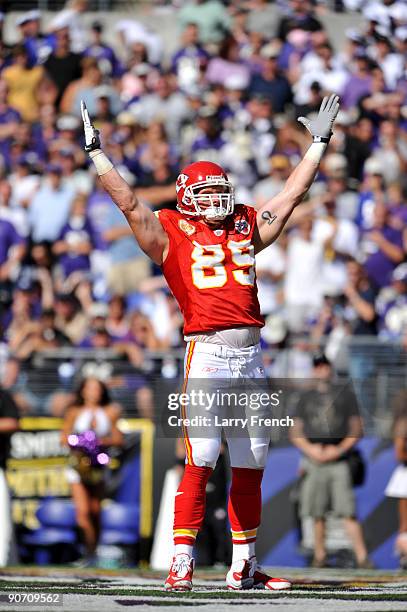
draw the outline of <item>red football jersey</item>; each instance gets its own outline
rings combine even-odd
[[[203,222],[189,218],[177,211],[163,209],[158,212],[158,217],[169,238],[169,252],[162,267],[165,278],[183,313],[185,334],[223,330],[236,327],[251,326],[262,327],[264,323],[258,302],[255,269],[254,248],[252,241],[256,220],[256,212],[254,208],[244,205],[236,205],[234,213],[226,218],[220,228],[212,229]]]

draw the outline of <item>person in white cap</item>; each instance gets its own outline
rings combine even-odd
[[[20,31],[21,37],[21,42],[25,47],[28,53],[30,66],[34,66],[39,63],[43,63],[53,49],[47,38],[42,35],[40,30],[41,26],[41,12],[36,9],[27,12],[17,18],[16,23]]]
[[[65,8],[54,17],[49,26],[49,31],[53,32],[62,28],[68,27],[71,40],[71,48],[74,53],[82,53],[85,49],[89,41],[88,38],[88,32],[83,20],[82,16],[86,11],[88,7],[88,0],[68,0]]]

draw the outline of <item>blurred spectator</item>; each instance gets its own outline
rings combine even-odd
[[[87,318],[81,310],[79,301],[73,294],[62,294],[56,296],[55,301],[56,323],[57,328],[67,335],[71,342],[75,345],[79,344],[84,337],[87,329]]]
[[[134,239],[132,232],[123,214],[115,206],[111,205],[108,216],[105,220],[105,229],[103,234],[103,238],[108,245],[107,250],[111,259],[111,263],[107,277],[108,286],[110,291],[115,294],[122,295],[126,295],[137,290],[141,281],[145,279],[148,275],[150,270],[150,263]]]
[[[278,36],[282,41],[285,41],[289,32],[295,29],[301,29],[309,32],[313,32],[322,30],[322,24],[313,15],[311,3],[309,0],[289,0],[288,7],[287,16],[281,18],[277,28]]]
[[[90,116],[96,115],[97,109],[97,93],[96,89],[102,82],[103,76],[96,59],[92,57],[86,57],[81,60],[82,77],[70,83],[67,87],[62,98],[60,106],[62,112],[78,115],[80,114],[80,100],[83,99],[87,106]]]
[[[88,308],[86,313],[88,320],[88,326],[87,333],[79,344],[80,348],[91,348],[102,349],[112,347],[112,339],[106,328],[106,319],[108,312],[107,304],[95,302]]]
[[[67,222],[63,227],[59,236],[53,247],[54,254],[57,255],[62,274],[64,280],[68,279],[70,275],[76,272],[89,272],[90,268],[90,255],[93,245],[93,232],[89,221],[86,215],[86,197],[80,195],[75,197],[72,203],[69,217]]]
[[[363,267],[357,262],[353,260],[349,260],[347,264],[347,274],[348,282],[344,289],[344,294],[346,298],[346,306],[348,319],[351,323],[353,335],[370,335],[376,333],[376,320],[375,303],[376,291],[369,280]]]
[[[387,185],[401,179],[401,172],[404,164],[407,159],[407,148],[396,120],[387,119],[382,121],[379,129],[377,145],[374,150],[373,159],[379,163],[382,169],[384,179]]]
[[[149,27],[138,21],[131,19],[123,19],[115,24],[115,29],[118,34],[123,49],[125,49],[127,54],[130,52],[130,56],[138,56],[142,62],[148,62],[154,65],[159,65],[162,58],[162,38]]]
[[[166,122],[166,130],[170,139],[175,142],[177,141],[181,124],[187,115],[187,105],[185,97],[182,93],[174,88],[174,79],[173,75],[162,73],[155,82],[152,93],[148,93],[129,106],[129,110],[134,114],[138,122],[145,126],[147,126],[156,121],[162,121],[167,117],[171,117],[171,122]]]
[[[27,215],[27,211],[21,206],[12,206],[12,191],[10,183],[6,180],[0,180],[0,218],[10,221],[19,235],[25,239],[29,233],[29,228]]]
[[[310,389],[302,392],[297,407],[295,425],[290,435],[291,442],[305,454],[300,467],[303,473],[300,498],[300,512],[302,518],[312,517],[314,526],[314,554],[312,567],[323,567],[327,565],[327,557],[325,545],[325,522],[329,511],[335,517],[342,518],[348,535],[351,540],[358,567],[368,569],[373,567],[368,555],[361,526],[356,517],[355,500],[348,458],[350,453],[362,435],[362,425],[354,394],[344,383],[333,381],[332,366],[324,355],[316,355],[314,359],[313,377],[315,382]]]
[[[191,87],[199,83],[201,79],[201,73],[206,67],[209,59],[209,55],[200,43],[199,32],[198,27],[196,23],[187,23],[182,34],[181,45],[177,52],[172,56],[171,63],[172,70],[177,76],[178,85],[180,89],[187,92]]]
[[[103,31],[104,29],[102,23],[96,21],[92,23],[91,30],[91,38],[92,36],[91,44],[87,47],[83,53],[84,57],[92,57],[97,60],[99,66],[104,76],[119,77],[121,73],[121,68],[120,63],[113,48],[106,44],[103,40]]]
[[[206,74],[206,78],[209,83],[216,84],[221,84],[225,82],[226,78],[237,77],[242,81],[244,88],[249,85],[250,74],[248,68],[240,57],[238,42],[231,36],[226,36],[222,42],[219,49],[218,55],[212,58],[209,62]]]
[[[0,145],[1,149],[0,150],[3,155],[7,154],[8,146],[16,131],[18,124],[21,120],[21,116],[19,112],[9,104],[9,89],[5,80],[0,80]]]
[[[66,151],[74,152],[75,160],[80,160],[80,163],[84,163],[85,160],[84,153],[78,141],[78,130],[80,127],[80,122],[78,118],[72,115],[63,114],[58,117],[56,122],[56,126],[58,133],[56,137],[49,146],[50,153],[59,152],[68,152]]]
[[[313,235],[313,218],[306,218],[299,223],[297,232],[290,234],[288,241],[286,271],[284,286],[286,310],[286,314],[290,330],[297,332],[303,331],[310,320],[314,317],[321,305],[323,292],[322,275],[324,256],[324,243],[333,240],[335,232],[327,239],[319,239]]]
[[[399,532],[396,541],[396,550],[399,556],[400,567],[404,570],[407,568],[407,415],[406,411],[407,401],[407,397],[406,390],[401,390],[396,396],[393,403],[393,410],[394,416],[392,432],[394,441],[394,448],[398,465],[394,471],[389,482],[385,490],[385,495],[398,499],[399,523]]]
[[[349,129],[344,130],[342,145],[342,149],[348,163],[347,167],[349,177],[361,181],[363,177],[363,171],[368,172],[365,163],[370,154],[372,149],[373,131],[373,127],[372,123],[368,118],[360,119],[355,125],[350,121]]]
[[[315,36],[315,43],[313,51],[308,54],[300,61],[296,67],[291,68],[291,78],[295,77],[296,82],[293,87],[295,104],[307,104],[311,98],[311,85],[317,81],[324,91],[331,91],[335,90],[340,96],[344,90],[347,79],[347,73],[334,53],[331,44],[324,39],[318,40]]]
[[[6,363],[3,379],[4,388],[8,390],[11,394],[18,407],[20,415],[42,415],[60,417],[64,414],[67,407],[72,403],[74,396],[71,392],[64,388],[60,380],[51,373],[47,374],[48,385],[45,385],[43,380],[35,376],[35,372],[26,367],[16,357],[10,357]],[[55,328],[51,328],[52,335],[55,331]]]
[[[21,44],[23,44],[26,49],[29,58],[29,62],[31,66],[38,64],[42,64],[46,59],[52,49],[50,41],[46,37],[41,34],[41,12],[35,9],[27,12],[22,15],[17,19],[16,24],[18,26],[21,36]]]
[[[369,278],[375,285],[378,289],[391,283],[391,275],[396,265],[402,262],[404,258],[403,239],[403,235],[402,231],[391,226],[391,217],[389,211],[384,203],[377,202],[374,208],[372,228],[363,233],[360,247],[364,258],[364,267]]]
[[[286,252],[285,254],[286,241],[285,236],[281,236],[279,241],[274,243],[256,255],[256,274],[258,291],[261,313],[265,316],[282,308],[283,304],[283,281],[286,270]]]
[[[74,196],[74,192],[67,186],[62,186],[62,168],[54,164],[46,165],[45,174],[41,186],[32,199],[29,209],[29,219],[31,227],[32,237],[35,242],[46,241],[53,242],[59,237],[60,233],[68,218],[71,206]]]
[[[177,17],[182,30],[188,23],[196,23],[199,29],[199,37],[203,43],[219,43],[224,37],[225,32],[230,29],[231,21],[224,4],[217,0],[189,0],[182,8],[179,12]]]
[[[79,53],[83,52],[88,41],[88,32],[83,20],[83,13],[85,13],[88,7],[88,0],[68,0],[65,9],[57,13],[55,17],[50,21],[49,30],[53,32],[62,28],[68,28],[70,37],[72,41],[72,49],[75,53]]]
[[[267,0],[252,0],[248,5],[248,26],[249,32],[255,32],[261,34],[263,37],[268,38],[275,32],[275,27],[276,17],[273,8]]]
[[[262,49],[261,54],[263,58],[263,65],[260,72],[252,76],[249,88],[252,95],[259,95],[270,99],[274,113],[282,113],[286,107],[292,100],[292,94],[291,87],[288,80],[279,70],[277,61],[279,54],[278,49],[273,48],[271,43]]]
[[[380,65],[383,71],[386,85],[390,90],[394,90],[398,79],[402,76],[404,63],[401,55],[392,52],[393,50],[391,42],[387,37],[380,34],[376,30],[374,44],[369,47],[370,54],[376,63]]]
[[[372,62],[363,52],[359,52],[353,59],[353,61],[350,67],[351,71],[347,81],[346,82],[341,100],[345,109],[351,108],[357,105],[360,98],[371,91],[371,74]]]
[[[13,354],[16,359],[23,361],[28,360],[35,352],[48,349],[52,349],[68,345],[69,341],[65,335],[55,326],[55,311],[44,309],[37,321],[28,321],[17,330],[15,332],[12,339]]]
[[[129,325],[126,316],[126,304],[123,296],[113,295],[109,301],[108,312],[106,319],[106,328],[111,337],[115,340],[121,340],[127,337],[129,330]]]
[[[59,108],[60,103],[66,89],[71,82],[79,78],[81,73],[80,64],[80,55],[71,51],[71,46],[69,30],[67,27],[62,27],[55,32],[55,48],[44,63],[44,67],[49,77],[57,88],[57,94],[55,102],[57,108]]]
[[[0,283],[5,283],[16,280],[18,275],[19,265],[25,253],[25,242],[22,236],[19,235],[13,223],[0,215]]]
[[[256,205],[256,209],[260,207],[267,201],[270,200],[281,191],[292,169],[289,158],[283,155],[276,154],[271,156],[269,160],[270,166],[269,176],[268,176],[257,183],[254,189],[253,193]]]
[[[189,154],[195,162],[200,159],[205,159],[222,164],[222,150],[226,147],[226,142],[222,134],[222,125],[219,117],[213,108],[204,105],[199,111],[197,119],[197,126],[198,130],[197,138],[192,142]]]
[[[61,441],[63,445],[70,447],[71,455],[71,461],[66,476],[71,488],[71,492],[76,512],[77,523],[82,532],[84,543],[84,557],[78,565],[86,567],[96,563],[96,552],[100,531],[100,523],[101,503],[105,495],[104,481],[105,477],[105,465],[100,464],[92,465],[89,460],[90,450],[73,448],[70,436],[74,434],[79,435],[92,431],[96,436],[99,445],[108,451],[109,447],[120,447],[123,442],[123,437],[117,425],[121,412],[120,406],[111,402],[107,388],[100,380],[93,378],[85,378],[79,386],[74,404],[67,410],[61,434]]]
[[[15,553],[13,550],[14,541],[13,534],[13,527],[11,511],[11,501],[5,473],[7,461],[10,451],[10,441],[11,435],[19,429],[18,412],[17,406],[8,392],[0,388],[0,519],[2,527],[0,531],[0,567],[5,567],[16,562]]]
[[[376,303],[376,309],[379,316],[379,332],[382,337],[396,339],[401,337],[404,329],[407,329],[407,263],[402,263],[393,270],[392,277],[392,283],[390,287],[385,287],[379,294]]]
[[[375,308],[376,291],[361,264],[351,259],[347,264],[348,282],[344,289],[345,301],[344,307],[346,319],[349,323],[352,336],[358,336],[360,341],[367,336],[377,334],[377,314]],[[362,341],[351,346],[349,357],[349,373],[352,379],[361,412],[365,420],[365,424],[371,424],[372,413],[371,406],[371,392],[376,364],[374,357],[366,344]]]
[[[2,76],[8,88],[8,104],[19,112],[24,120],[32,122],[38,119],[39,113],[39,108],[44,94],[45,76],[43,66],[36,66],[30,67],[27,52],[24,46],[16,46],[13,51],[13,58],[12,65],[4,69]]]
[[[399,113],[399,109],[403,99],[402,93],[391,91],[386,85],[382,69],[378,66],[374,66],[371,70],[371,79],[370,92],[365,95],[362,95],[359,99],[358,105],[361,117],[366,117],[372,120],[375,125],[379,124],[384,118],[391,118],[395,113],[396,117]]]
[[[324,209],[323,214],[315,220],[313,228],[313,237],[316,242],[322,242],[326,245],[322,270],[322,290],[324,295],[340,295],[347,282],[346,259],[357,255],[358,243],[358,230],[355,224],[351,220],[338,217],[336,210],[336,201],[328,192],[322,199]]]
[[[16,159],[14,170],[9,176],[9,182],[4,181],[3,186],[3,193],[5,197],[6,185],[8,185],[10,190],[9,196],[5,198],[13,209],[19,209],[24,208],[26,217],[27,213],[26,210],[40,185],[40,177],[34,173],[31,164],[31,154],[26,154]],[[28,234],[23,229],[23,234]]]
[[[360,187],[359,203],[357,213],[355,220],[360,230],[366,231],[373,228],[375,204],[377,202],[383,202],[385,197],[385,186],[383,178],[383,171],[381,165],[375,160],[369,157],[364,166],[364,180]]]
[[[77,161],[75,148],[60,148],[53,156],[57,160],[56,163],[61,167],[62,179],[62,185],[73,190],[80,196],[84,197],[91,192],[93,180],[89,173],[83,170],[78,168],[78,166],[81,160]]]
[[[242,49],[249,41],[248,20],[250,12],[247,8],[237,6],[232,17],[232,23],[230,27],[230,31],[233,37],[235,38],[239,45],[239,48]]]

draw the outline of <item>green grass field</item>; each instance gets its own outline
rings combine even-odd
[[[284,604],[284,612],[312,612],[319,610],[326,612],[382,612],[407,610],[407,574],[379,571],[328,570],[289,569],[285,568],[271,569],[269,573],[286,577],[292,580],[294,586],[290,591],[276,592],[254,590],[239,592],[228,591],[224,584],[224,573],[210,569],[198,569],[195,574],[194,589],[191,593],[167,593],[161,589],[165,575],[146,569],[128,570],[77,569],[58,566],[44,567],[19,566],[0,570],[0,610],[58,610],[81,612],[120,610],[124,607],[148,610],[158,607],[162,610],[198,606],[210,612],[229,610],[235,610],[236,606],[249,607],[254,612],[271,605],[278,611]],[[10,594],[49,593],[62,595],[63,602],[58,605],[14,604],[10,602]]]

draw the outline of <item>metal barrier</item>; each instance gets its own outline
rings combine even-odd
[[[67,347],[35,353],[29,363],[23,364],[15,384],[11,389],[14,394],[25,394],[28,404],[33,403],[29,414],[50,414],[49,406],[50,398],[56,394],[71,395],[83,375],[95,375],[106,381],[112,393],[113,398],[120,402],[127,416],[147,416],[137,408],[137,391],[148,387],[154,394],[173,391],[182,377],[184,352],[182,348],[165,351],[145,351],[143,365],[137,370],[122,356],[113,349],[94,350]],[[344,340],[338,350],[334,365],[341,375],[349,378],[352,382],[360,404],[362,414],[377,435],[386,436],[390,434],[394,404],[397,397],[406,389],[407,371],[407,350],[399,344],[370,337],[349,337]],[[312,354],[318,348],[324,348],[326,338],[317,346],[307,338],[298,338],[289,343],[285,349],[264,350],[265,370],[270,379],[296,380],[309,378],[312,374]]]

